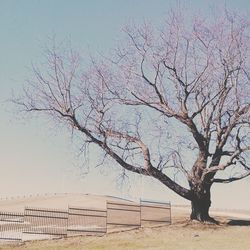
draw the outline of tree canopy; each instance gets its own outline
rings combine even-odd
[[[245,17],[226,12],[213,20],[198,17],[188,21],[181,13],[175,12],[170,13],[162,28],[156,28],[147,23],[137,26],[128,26],[124,28],[125,40],[114,50],[113,55],[96,59],[89,58],[89,66],[84,65],[80,54],[69,48],[63,52],[54,45],[46,51],[46,68],[33,67],[34,78],[30,79],[24,89],[24,96],[14,100],[26,111],[43,113],[81,133],[85,144],[91,143],[97,145],[106,157],[113,160],[125,170],[155,178],[181,196],[193,202],[191,218],[203,221],[211,220],[208,213],[210,205],[210,189],[213,183],[229,183],[250,176],[249,156],[250,148],[250,47],[249,20]],[[175,178],[180,172],[187,185]],[[217,174],[224,171],[229,176],[221,177]]]

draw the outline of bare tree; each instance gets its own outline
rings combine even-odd
[[[97,61],[91,58],[91,65],[87,69],[82,65],[80,56],[71,50],[61,53],[54,46],[47,50],[47,65],[45,69],[34,68],[34,79],[30,80],[25,89],[23,97],[14,101],[19,104],[28,112],[38,112],[47,114],[57,121],[66,124],[82,135],[85,144],[91,143],[97,145],[106,157],[113,160],[125,170],[139,174],[153,177],[182,197],[191,201],[192,206],[191,219],[202,221],[214,221],[209,215],[209,208],[211,204],[210,190],[213,183],[228,183],[242,179],[250,175],[249,157],[250,143],[250,52],[249,22],[246,18],[225,12],[224,16],[211,22],[198,18],[187,21],[181,14],[171,13],[160,31],[147,24],[137,27],[126,27],[124,43],[116,49],[112,58]]]

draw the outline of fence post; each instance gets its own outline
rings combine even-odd
[[[171,206],[171,202],[169,200],[170,212],[170,224],[172,224],[172,219]]]
[[[70,213],[69,208],[69,204],[68,207],[67,212],[68,210],[67,218],[66,231],[66,239],[68,237],[68,233],[69,223],[69,211]]]
[[[142,217],[142,210],[141,201],[141,197],[140,200],[140,228],[142,228],[142,219],[141,221]]]
[[[107,199],[106,202],[106,223],[105,221],[106,227],[106,233],[107,235],[108,227],[107,229],[108,217],[108,212]]]

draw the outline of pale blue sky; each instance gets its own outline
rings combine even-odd
[[[0,0],[0,120],[0,196],[47,192],[63,192],[104,193],[123,195],[127,192],[126,188],[117,191],[115,174],[102,176],[96,169],[84,178],[79,178],[79,172],[77,168],[78,162],[76,156],[76,148],[71,142],[70,137],[62,130],[55,130],[43,120],[29,120],[25,122],[17,119],[11,106],[4,101],[11,97],[11,91],[19,92],[26,79],[31,75],[29,68],[32,62],[40,62],[42,58],[42,48],[48,41],[48,37],[55,35],[58,40],[70,39],[73,46],[86,53],[99,51],[106,52],[114,46],[116,42],[121,36],[122,27],[129,22],[140,22],[146,19],[157,25],[161,23],[170,8],[175,6],[178,1],[163,0],[59,0]],[[135,196],[143,195],[149,198],[172,200],[178,199],[175,195],[160,184],[148,182],[145,178],[141,179],[134,178],[132,183],[137,182],[135,186],[131,186],[130,195]],[[180,2],[190,12],[195,11],[207,13],[209,9],[215,9],[225,1],[216,1],[189,0]],[[250,10],[250,0],[232,0],[225,2],[229,9],[236,9],[242,11]],[[235,206],[229,199],[225,202],[221,202],[221,195],[224,191],[224,187],[220,187],[215,193],[215,202],[220,206]],[[242,206],[250,208],[250,191],[247,191],[247,200],[236,197]],[[240,188],[244,188],[249,183],[243,182],[239,184],[232,184],[229,188],[236,193]],[[150,184],[150,188],[146,187]]]

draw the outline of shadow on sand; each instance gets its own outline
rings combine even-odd
[[[250,220],[237,220],[233,219],[231,220],[227,223],[227,224],[231,226],[250,226]]]

